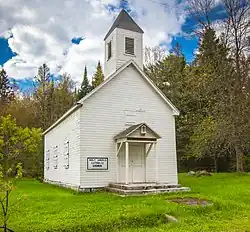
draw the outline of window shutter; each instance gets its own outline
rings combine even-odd
[[[134,55],[134,39],[132,38],[125,37],[125,53],[130,55]]]

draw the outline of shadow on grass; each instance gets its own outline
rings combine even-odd
[[[161,214],[157,213],[155,214],[142,215],[131,217],[121,217],[117,220],[113,221],[112,220],[104,223],[100,221],[93,222],[89,224],[83,225],[76,225],[70,228],[58,228],[58,230],[52,229],[54,230],[46,230],[49,231],[56,231],[67,232],[75,231],[94,232],[106,232],[121,231],[122,229],[133,228],[150,228],[157,227],[162,224],[166,222],[166,220],[164,214]]]

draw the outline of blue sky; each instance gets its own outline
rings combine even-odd
[[[16,80],[20,87],[21,91],[25,91],[33,87],[32,80],[36,73],[38,65],[45,62],[51,67],[51,73],[56,75],[65,72],[69,73],[75,81],[81,81],[83,68],[86,64],[90,75],[94,70],[98,59],[102,61],[103,53],[103,38],[120,10],[121,4],[119,0],[92,0],[91,3],[83,0],[75,0],[73,4],[65,0],[53,0],[61,4],[63,1],[62,9],[58,9],[57,4],[52,4],[50,0],[45,0],[44,5],[38,7],[35,2],[25,4],[27,0],[20,0],[20,6],[15,6],[6,4],[2,6],[3,13],[1,15],[1,1],[0,4],[0,18],[4,23],[0,27],[0,65],[4,67],[7,71],[8,75]],[[182,1],[168,0],[157,1],[145,0],[130,0],[126,7],[136,21],[145,31],[144,38],[144,43],[149,46],[165,45],[168,50],[177,42],[181,45],[185,56],[188,62],[192,61],[194,57],[194,52],[197,48],[198,39],[190,34],[196,26],[196,21],[189,16],[185,9],[186,5]],[[218,4],[213,13],[213,20],[224,18],[221,8]]]
[[[8,40],[4,38],[0,38],[0,51],[1,51],[0,55],[1,53],[0,58],[0,65],[4,65],[3,64],[14,56],[16,55],[11,51],[10,47],[9,49]]]

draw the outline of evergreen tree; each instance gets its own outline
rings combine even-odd
[[[50,81],[50,71],[49,67],[45,64],[41,65],[38,69],[38,73],[36,77],[35,78],[36,81],[38,85],[40,85],[42,89],[46,88],[46,86]]]
[[[81,86],[81,87],[78,92],[78,100],[79,100],[85,96],[91,91],[91,87],[89,83],[89,81],[87,75],[87,68],[85,65],[84,74],[83,80]]]
[[[185,56],[183,54],[183,53],[181,45],[179,42],[176,42],[175,44],[170,51],[170,53],[175,55],[179,57]]]
[[[11,101],[13,100],[14,96],[14,92],[10,84],[6,71],[3,69],[1,70],[0,71],[0,103],[1,107],[7,104]]]
[[[55,85],[54,98],[55,100],[53,108],[54,108],[54,121],[61,117],[65,112],[73,106],[74,102],[74,83],[71,78],[69,74],[65,73],[61,76],[61,77],[56,86]]]
[[[193,105],[190,109],[192,110],[187,116],[191,119],[189,125],[192,129],[190,140],[187,146],[189,151],[188,153],[197,159],[206,158],[212,158],[215,170],[218,170],[218,159],[227,155],[233,156],[226,147],[232,142],[226,128],[229,121],[227,116],[230,109],[228,108],[230,99],[230,87],[233,76],[232,75],[233,71],[228,56],[228,50],[220,41],[216,36],[215,31],[208,27],[204,32],[199,45],[199,49],[195,61],[190,70],[189,75],[190,96],[193,100]]]
[[[206,66],[208,63],[210,66],[210,68],[218,68],[220,62],[222,62],[226,61],[228,54],[228,50],[225,46],[225,45],[220,42],[219,38],[217,38],[214,29],[210,28],[209,28],[204,31],[204,33],[202,37],[201,36],[197,57],[196,55],[195,63],[198,65],[202,65]]]
[[[104,80],[104,76],[100,62],[99,60],[97,67],[97,69],[93,77],[92,83],[92,87],[93,89],[100,85]]]
[[[36,89],[34,93],[34,97],[36,102],[37,114],[37,119],[39,123],[39,125],[37,125],[43,129],[44,129],[48,128],[49,124],[50,126],[54,120],[53,109],[54,111],[53,103],[54,105],[54,83],[51,78],[49,68],[45,63],[38,68],[38,73],[36,77],[35,76],[36,85]]]

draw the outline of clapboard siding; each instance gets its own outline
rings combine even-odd
[[[177,184],[177,169],[175,143],[175,129],[173,111],[160,97],[131,64],[107,84],[89,98],[83,102],[83,107],[80,108],[81,114],[81,178],[81,187],[85,188],[90,187],[100,187],[107,186],[109,182],[116,182],[116,162],[114,136],[127,127],[125,114],[126,110],[135,112],[135,123],[145,122],[162,137],[157,144],[158,170],[158,181]],[[87,157],[109,157],[109,171],[87,171]],[[153,148],[147,159],[147,181],[155,181],[155,160]]]
[[[44,171],[44,177],[45,181],[49,181],[58,182],[72,186],[80,186],[80,110],[78,109],[50,131],[46,134],[44,140],[45,140],[44,157],[45,162]],[[65,164],[64,157],[64,147],[65,141],[69,141],[69,167],[67,170],[63,165]],[[53,165],[54,161],[53,159],[54,149],[55,146],[58,146],[58,168],[54,169]],[[50,152],[50,165],[48,171],[46,168],[46,152],[49,148]]]

